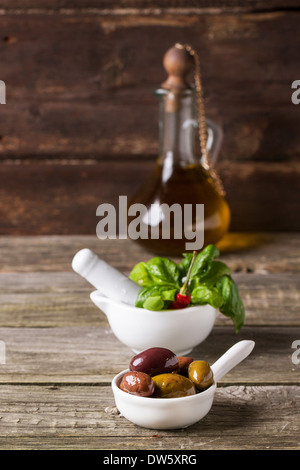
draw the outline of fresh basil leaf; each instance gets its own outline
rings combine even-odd
[[[176,293],[179,291],[176,289],[172,289],[170,290],[166,290],[162,291],[161,295],[163,300],[166,301],[174,301],[175,299]]]
[[[164,308],[166,308],[170,301],[174,301],[177,289],[170,289],[168,285],[154,285],[156,286],[145,287],[139,291],[135,306],[141,308],[146,308],[153,311],[153,308],[149,308],[150,304],[150,299],[159,297],[162,300],[159,303],[157,299],[154,300],[156,306],[155,310],[161,310]]]
[[[231,271],[229,267],[224,263],[219,261],[212,261],[211,265],[207,272],[205,276],[201,277],[201,283],[212,284],[216,284],[218,280],[219,279],[224,275],[231,275]]]
[[[219,279],[224,275],[230,275],[231,271],[227,265],[219,261],[212,261],[211,265],[207,272],[204,276],[196,277],[191,280],[189,285],[192,292],[196,287],[202,286],[204,284],[208,286],[212,287],[216,286]]]
[[[198,285],[200,283],[198,281],[208,274],[214,262],[213,259],[219,256],[219,250],[213,245],[209,245],[196,255],[193,267],[191,272],[190,281],[191,287],[194,283],[192,281],[196,279],[196,283],[193,285]],[[188,272],[193,257],[193,253],[184,253],[182,261],[177,265],[180,273],[180,278],[181,280],[185,278]]]
[[[203,284],[197,287],[192,291],[191,298],[191,303],[194,304],[201,304],[199,305],[209,304],[213,307],[217,309],[218,309],[222,306],[223,302],[223,300],[222,296],[217,288]]]
[[[138,284],[143,287],[148,287],[153,285],[154,281],[150,273],[146,263],[142,262],[141,262],[134,266],[129,276],[130,279]]]
[[[149,296],[145,301],[143,305],[143,308],[154,311],[159,311],[163,309],[164,307],[164,302],[161,297],[162,296]]]
[[[166,258],[155,257],[151,259],[147,262],[147,267],[154,281],[158,284],[170,284],[177,285],[179,278],[179,271],[176,263]]]
[[[179,288],[180,287],[178,283],[180,274],[176,263],[166,258],[155,257],[151,259],[146,263],[142,262],[137,264],[132,270],[129,276],[129,278],[143,287],[150,287],[150,286],[167,284],[171,286]]]
[[[211,267],[213,259],[218,257],[220,253],[219,252],[219,251],[215,245],[209,245],[197,254],[195,259],[191,273],[190,279],[192,279],[196,277],[201,278],[205,276]]]
[[[244,323],[245,314],[244,307],[243,303],[240,297],[239,291],[237,286],[233,279],[229,276],[225,275],[218,281],[218,285],[219,291],[223,298],[223,304],[220,308],[220,312],[227,316],[231,318],[234,324],[236,333],[238,332]]]
[[[136,307],[143,308],[144,303],[147,298],[151,295],[151,292],[153,288],[152,286],[148,287],[145,287],[141,289],[138,293],[138,294],[135,305]]]

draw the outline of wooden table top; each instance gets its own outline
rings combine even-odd
[[[235,342],[241,339],[253,339],[256,344],[252,354],[242,363],[224,377],[219,384],[211,411],[202,421],[186,429],[171,431],[158,431],[140,428],[129,422],[116,410],[111,389],[111,379],[118,372],[127,367],[133,353],[114,337],[107,322],[106,316],[91,303],[89,295],[93,288],[72,270],[71,263],[74,254],[81,248],[88,247],[114,266],[127,274],[138,261],[147,260],[152,256],[129,240],[114,240],[100,241],[94,236],[0,237],[0,269],[1,317],[0,340],[5,343],[6,363],[0,365],[0,449],[103,449],[107,450],[168,449],[188,450],[203,449],[299,449],[299,433],[300,365],[296,363],[300,356],[292,346],[294,341],[300,341],[300,234],[235,234],[228,235],[221,246],[221,258],[231,267],[246,308],[245,324],[237,336],[230,320],[219,313],[212,334],[194,350],[193,356],[213,362]]]

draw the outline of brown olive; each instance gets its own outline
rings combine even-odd
[[[188,375],[189,379],[193,382],[198,390],[204,390],[210,386],[213,382],[213,373],[209,365],[206,361],[202,360],[198,360],[191,363],[188,368]]]
[[[146,397],[150,396],[154,393],[155,389],[154,383],[152,379],[148,374],[141,372],[132,371],[126,373],[123,377],[119,387],[122,390],[130,394]]]
[[[154,396],[158,398],[172,398],[183,397],[192,395],[196,394],[196,390],[195,386],[192,381],[185,377],[181,375],[174,373],[168,373],[164,374],[160,374],[153,377],[152,378],[155,385],[155,389]]]
[[[177,373],[183,375],[187,377],[188,375],[188,368],[190,364],[190,363],[194,361],[194,359],[190,357],[187,357],[177,356],[178,362],[178,369]]]

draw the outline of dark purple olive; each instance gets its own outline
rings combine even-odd
[[[174,353],[168,349],[159,347],[154,347],[146,350],[134,356],[130,363],[129,369],[132,371],[144,372],[152,376],[164,373],[172,372],[178,370],[178,359],[175,353]]]

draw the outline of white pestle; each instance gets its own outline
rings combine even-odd
[[[94,252],[89,249],[85,248],[76,253],[73,259],[72,264],[73,270],[79,274],[98,290],[103,295],[116,301],[119,301],[130,305],[134,305],[139,291],[140,291],[141,287],[130,279],[125,275],[98,257]]]

